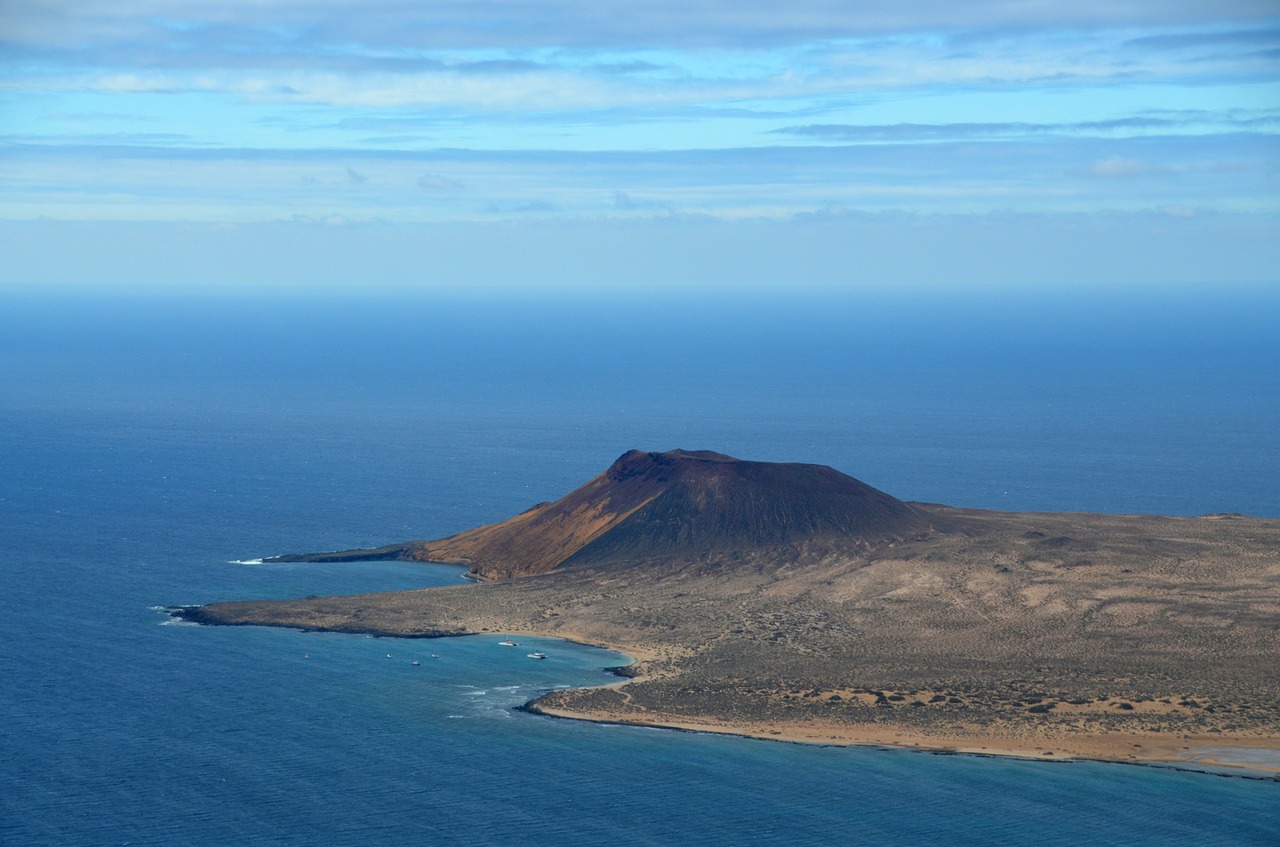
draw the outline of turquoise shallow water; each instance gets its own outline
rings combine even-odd
[[[1005,356],[921,329],[886,373],[886,336],[874,340],[820,325],[787,346],[766,333],[768,356],[710,333],[700,344],[649,338],[635,310],[597,359],[583,363],[552,341],[574,330],[580,343],[601,321],[547,314],[548,335],[460,312],[452,334],[404,335],[405,324],[440,321],[439,303],[414,313],[293,306],[134,306],[27,303],[0,313],[0,541],[0,842],[11,844],[818,844],[837,842],[1000,844],[1271,844],[1280,828],[1280,783],[1128,766],[1032,762],[866,749],[834,749],[539,718],[514,708],[547,688],[607,683],[616,653],[549,640],[503,649],[494,636],[415,642],[279,630],[174,626],[156,606],[246,597],[285,597],[453,584],[459,569],[383,562],[340,565],[245,565],[232,562],[295,549],[333,549],[444,535],[566,493],[628,448],[709,447],[752,458],[824,461],[904,497],[986,506],[1276,514],[1280,460],[1274,343],[1237,328],[1193,356],[1185,336],[1148,336],[1132,350],[1098,329],[1074,359]]]

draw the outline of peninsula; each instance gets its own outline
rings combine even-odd
[[[513,518],[441,539],[342,552],[283,556],[279,562],[390,559],[466,563],[476,582],[443,588],[302,600],[230,602],[180,610],[183,617],[202,623],[267,625],[416,637],[485,633],[536,634],[604,645],[635,657],[627,682],[609,687],[551,692],[529,706],[545,714],[822,743],[877,744],[957,751],[1138,761],[1246,762],[1252,749],[1265,770],[1280,752],[1280,520],[1225,514],[1190,517],[1001,512],[904,502],[825,466],[742,461],[712,451],[627,452],[603,473],[554,503],[542,503]]]

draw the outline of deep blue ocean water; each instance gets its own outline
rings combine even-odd
[[[834,749],[537,718],[513,709],[546,688],[604,683],[617,654],[549,640],[503,649],[492,636],[417,642],[264,629],[175,626],[155,606],[249,597],[285,597],[451,584],[459,569],[390,563],[264,566],[233,563],[283,551],[346,548],[448,534],[562,495],[630,449],[713,449],[747,458],[826,463],[903,498],[993,508],[1280,516],[1280,296],[1264,291],[848,297],[552,300],[336,298],[0,292],[0,844],[786,844],[875,843],[1042,844],[1273,844],[1280,827],[1280,783],[1130,766],[1034,762],[863,749]],[[541,663],[523,657],[535,645],[550,656]]]

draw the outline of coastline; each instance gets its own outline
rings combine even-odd
[[[1030,743],[1028,739],[991,735],[930,736],[910,733],[901,727],[875,725],[829,726],[801,726],[782,723],[738,725],[707,719],[694,719],[655,715],[639,718],[605,712],[578,711],[543,705],[541,696],[521,706],[521,711],[553,718],[691,732],[736,736],[776,742],[838,747],[867,747],[905,750],[935,754],[1011,758],[1045,762],[1091,762],[1167,767],[1183,770],[1280,782],[1280,741],[1270,739],[1205,737],[1188,738],[1139,735],[1045,739],[1042,743]],[[1127,752],[1140,746],[1140,753]]]
[[[566,708],[546,701],[570,692],[603,689],[621,690],[627,685],[644,682],[647,677],[630,670],[662,654],[660,647],[637,644],[612,644],[600,639],[560,631],[553,633],[528,628],[480,627],[463,631],[402,632],[369,626],[355,627],[308,626],[285,622],[227,620],[201,611],[203,606],[164,607],[172,617],[202,625],[219,626],[262,625],[308,631],[332,631],[392,638],[419,639],[501,635],[555,639],[579,645],[610,650],[628,658],[631,663],[601,669],[621,679],[604,685],[549,691],[518,707],[520,711],[551,718],[737,736],[778,742],[827,746],[857,746],[909,750],[938,754],[1008,757],[1039,761],[1086,761],[1166,767],[1247,778],[1280,781],[1280,739],[1220,734],[1190,735],[1129,734],[1031,737],[972,731],[925,734],[899,724],[851,724],[776,722],[730,722],[709,717]]]

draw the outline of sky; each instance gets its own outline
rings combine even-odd
[[[785,3],[760,0],[216,0],[0,0],[0,253],[0,284],[392,290],[786,290],[790,288],[1268,285],[1280,279],[1280,7],[1274,0],[1078,0],[1071,2],[824,0]]]

